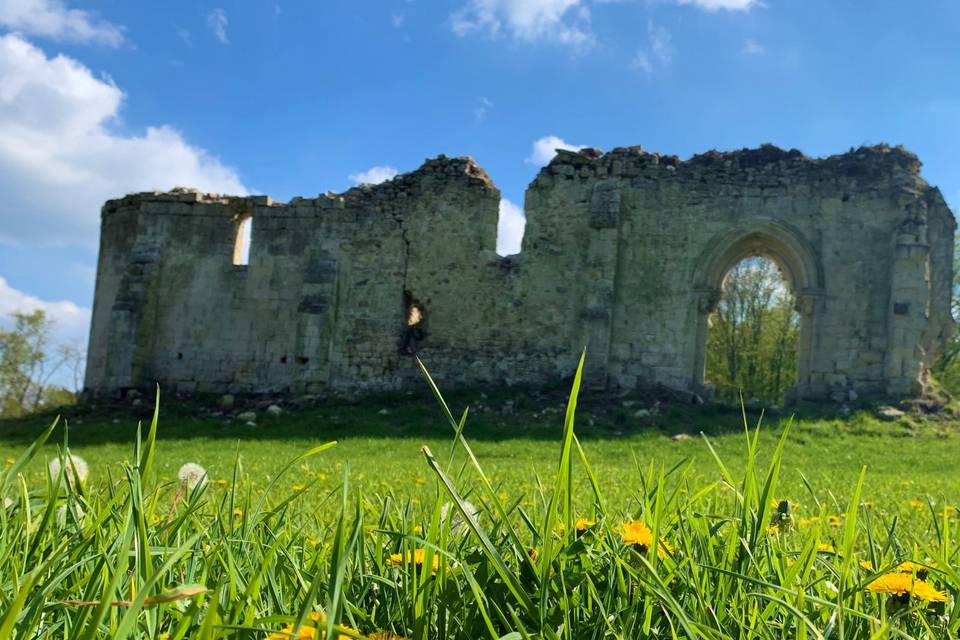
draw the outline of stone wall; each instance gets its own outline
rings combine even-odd
[[[472,159],[439,157],[386,183],[279,205],[266,197],[230,197],[179,190],[169,193],[142,193],[107,202],[102,211],[102,233],[86,385],[95,394],[160,385],[186,392],[345,393],[422,387],[414,353],[443,385],[552,384],[570,375],[583,347],[588,349],[587,382],[597,386],[633,387],[653,382],[692,392],[701,390],[708,316],[716,307],[723,275],[742,258],[761,254],[778,262],[795,294],[801,319],[798,383],[791,397],[844,399],[851,394],[901,397],[917,394],[953,327],[950,312],[954,220],[939,191],[920,179],[918,158],[901,148],[867,147],[820,160],[765,145],[760,149],[698,155],[688,160],[644,152],[638,147],[560,153],[535,179],[526,193],[527,226],[521,254],[504,258],[495,255],[499,191]],[[239,224],[251,216],[254,229],[248,265],[232,264]]]

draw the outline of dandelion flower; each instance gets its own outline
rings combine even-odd
[[[835,548],[830,544],[825,543],[821,543],[817,545],[817,551],[824,553],[835,553]]]
[[[653,543],[653,537],[651,531],[644,521],[628,521],[622,525],[621,536],[622,541],[627,545],[638,547],[643,551],[649,548]]]
[[[368,640],[406,640],[406,638],[389,631],[377,631],[367,636]]]
[[[859,566],[863,569],[869,571],[873,571],[874,569],[872,562],[868,560],[863,560],[859,562]]]
[[[80,457],[72,454],[65,457],[65,465],[63,472],[68,486],[74,486],[75,482],[75,475],[81,485],[85,481],[88,475],[88,468],[87,463]],[[59,457],[51,460],[48,466],[49,474],[52,481],[56,482],[61,472],[61,460]]]
[[[909,574],[901,573],[888,573],[877,578],[868,584],[866,590],[876,593],[886,593],[899,596],[911,595],[921,600],[929,602],[946,602],[947,598],[946,594],[938,590],[930,584]]]
[[[186,485],[189,490],[193,490],[198,486],[202,487],[207,482],[207,472],[203,467],[195,463],[190,462],[182,465],[178,472],[178,478],[181,483]]]
[[[405,556],[399,553],[392,554],[389,559],[390,564],[396,566],[402,566],[405,564],[413,564],[415,568],[419,569],[424,564],[426,556],[426,549],[419,548],[414,550],[412,554],[408,552]],[[439,567],[439,556],[435,553],[432,558],[432,571],[436,572]]]
[[[926,579],[928,572],[928,567],[911,561],[905,561],[897,565],[895,572],[906,574],[916,574],[917,577],[921,579]]]
[[[233,513],[234,517],[239,518],[243,516],[243,510],[239,508],[234,508]]]
[[[590,529],[595,525],[595,521],[591,519],[584,517],[579,517],[575,522],[575,529],[577,536],[581,535]]]
[[[307,619],[314,624],[304,624],[294,634],[293,627],[293,623],[288,624],[279,632],[271,633],[266,640],[308,640],[321,639],[325,637],[325,630],[318,629],[316,625],[326,625],[327,620],[324,612],[310,612]],[[352,640],[351,636],[337,633],[336,636],[338,640]],[[338,625],[344,629],[351,629],[345,625]]]

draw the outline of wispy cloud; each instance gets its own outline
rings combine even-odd
[[[490,109],[494,106],[492,101],[485,97],[481,97],[478,106],[474,107],[473,113],[474,119],[477,124],[483,123],[487,117]]]
[[[535,140],[532,145],[531,155],[524,161],[530,164],[541,166],[547,165],[554,157],[557,149],[576,151],[585,147],[582,145],[578,145],[569,143],[557,136],[553,135],[548,135]]]
[[[684,5],[691,4],[697,7],[710,11],[728,10],[735,11],[747,11],[753,7],[762,5],[761,0],[676,0],[679,4]]]
[[[765,48],[759,42],[749,39],[745,41],[741,51],[745,55],[761,55],[766,52]]]
[[[215,8],[207,15],[207,24],[209,28],[220,43],[225,45],[229,43],[227,32],[227,28],[229,23],[226,13],[222,8]]]
[[[60,41],[101,44],[118,48],[124,41],[123,28],[108,21],[97,19],[88,11],[67,8],[61,0],[0,0],[0,25],[23,34],[45,37]]]
[[[391,23],[394,28],[399,28],[403,26],[405,19],[403,15],[399,14],[393,14],[391,17]]]
[[[477,33],[484,33],[493,37],[506,35],[516,40],[529,43],[541,41],[554,42],[582,50],[591,47],[596,41],[591,29],[589,8],[579,0],[468,0],[466,4],[450,16],[450,25],[455,34],[462,37]]]
[[[192,44],[192,39],[190,31],[184,27],[178,25],[174,25],[175,32],[180,39],[188,46]]]
[[[669,66],[672,62],[675,54],[671,33],[665,27],[656,25],[652,21],[648,21],[647,29],[648,39],[647,45],[637,50],[629,65],[633,69],[641,71],[651,76],[656,68]]]
[[[373,185],[382,183],[395,177],[399,173],[397,169],[391,166],[383,166],[380,165],[372,167],[365,171],[352,174],[348,176],[350,180],[357,184],[369,184]]]

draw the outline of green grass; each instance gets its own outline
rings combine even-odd
[[[462,394],[452,398],[452,416],[420,397],[391,397],[260,418],[256,428],[222,417],[197,418],[198,407],[164,399],[156,431],[144,428],[138,445],[136,426],[120,414],[74,415],[67,430],[51,431],[49,443],[23,452],[41,432],[44,417],[0,424],[0,459],[0,490],[14,502],[0,512],[0,637],[259,638],[322,611],[348,638],[387,629],[409,638],[809,638],[958,637],[960,580],[955,537],[960,481],[960,438],[951,424],[938,422],[879,423],[866,412],[844,419],[810,417],[767,419],[748,436],[738,412],[673,406],[644,425],[626,408],[602,398],[572,414],[556,396],[513,398],[516,412],[480,411],[463,422],[465,440],[453,438],[464,404],[501,407],[505,399]],[[874,574],[859,568],[862,559],[885,571],[906,559],[932,565],[927,579],[950,598],[938,606],[864,591]],[[46,464],[64,446],[89,462],[90,476],[80,487],[47,478]],[[620,540],[621,524],[640,519],[673,550],[661,556],[654,545],[629,547]],[[191,493],[178,484],[176,472],[185,461],[204,465],[212,481]],[[791,503],[791,514],[777,535],[768,530],[780,500]],[[437,572],[389,558],[423,549],[426,568],[438,558]],[[597,521],[585,535],[574,535],[578,516]],[[677,431],[694,435],[687,441],[670,440]]]
[[[288,478],[288,488],[315,480],[321,490],[338,487],[346,469],[354,488],[424,498],[432,493],[431,475],[419,450],[425,445],[438,452],[449,448],[452,432],[432,398],[388,397],[374,401],[315,408],[272,418],[259,410],[256,428],[226,417],[198,418],[199,408],[168,400],[162,401],[158,438],[163,454],[156,464],[160,480],[173,481],[181,464],[195,461],[206,468],[212,479],[229,479],[237,456],[254,482],[265,482],[281,464],[318,443],[337,440],[336,454],[308,462]],[[866,498],[905,505],[912,499],[960,500],[960,429],[952,423],[934,422],[923,424],[878,422],[868,410],[847,418],[795,417],[790,413],[764,419],[760,437],[761,453],[771,451],[787,422],[793,423],[785,448],[781,483],[785,492],[803,504],[805,493],[801,472],[817,491],[833,491],[844,502],[863,465],[869,469],[864,490]],[[587,406],[578,414],[577,433],[612,507],[626,511],[634,506],[636,470],[654,463],[669,468],[685,460],[692,464],[691,476],[702,483],[720,479],[720,472],[698,432],[707,433],[718,452],[737,473],[743,470],[743,418],[738,409],[673,407],[648,421],[632,418],[634,407],[612,410]],[[562,431],[564,401],[553,399],[552,412],[540,416],[544,407],[533,404],[507,416],[494,409],[471,414],[464,432],[491,477],[512,495],[527,492],[556,471],[556,446]],[[88,461],[94,478],[104,478],[109,468],[130,459],[138,420],[131,410],[120,410],[107,415],[67,418],[70,450]],[[15,458],[56,415],[50,414],[17,421],[0,422],[0,460]],[[455,411],[480,403],[500,409],[505,402],[463,394],[450,401]],[[46,473],[43,459],[28,466],[27,477],[36,482]],[[63,434],[58,428],[45,450],[45,460],[54,455]],[[672,441],[670,435],[688,433],[691,440]],[[754,426],[760,417],[753,413],[747,419]],[[524,396],[510,396],[516,402]]]

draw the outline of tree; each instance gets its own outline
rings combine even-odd
[[[792,294],[787,290],[778,267],[771,261],[764,258],[749,258],[738,263],[723,281],[721,301],[712,317],[707,347],[707,381],[714,384],[720,398],[737,399],[741,393],[746,400],[755,398],[775,402],[782,401],[785,390],[796,382],[796,344],[798,322]]]
[[[16,417],[45,408],[69,403],[75,400],[75,392],[50,382],[56,374],[66,369],[73,378],[74,388],[79,388],[79,375],[84,357],[83,350],[73,345],[65,344],[51,345],[50,335],[52,324],[42,309],[29,313],[19,312],[12,314],[13,324],[12,329],[0,329],[0,416]]]

